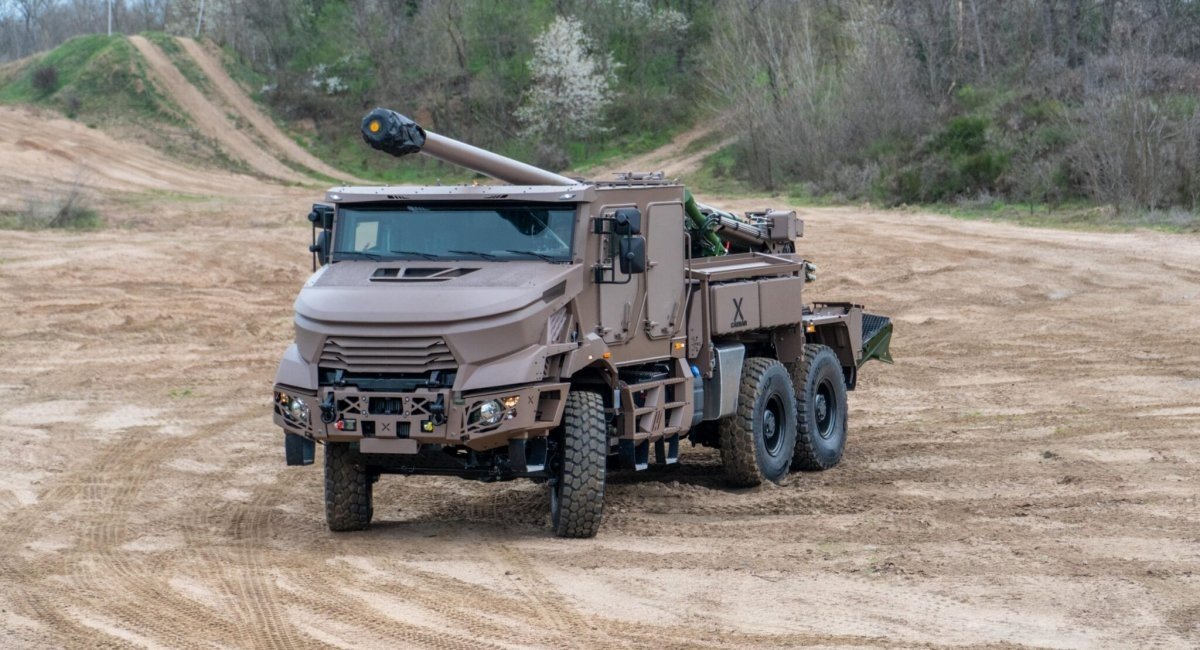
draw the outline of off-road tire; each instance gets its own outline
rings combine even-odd
[[[551,485],[551,511],[554,530],[559,537],[580,538],[593,537],[598,531],[602,517],[608,444],[603,399],[599,394],[587,391],[570,391],[564,407],[563,422],[556,434],[559,450],[558,473]]]
[[[753,487],[766,481],[779,482],[787,476],[793,456],[797,426],[796,406],[791,378],[786,368],[776,360],[768,358],[749,358],[743,366],[737,411],[734,415],[721,419],[719,427],[720,451],[728,482],[735,487]]]
[[[832,349],[823,345],[805,345],[803,360],[792,368],[793,382],[796,388],[796,404],[799,417],[799,423],[793,467],[806,471],[817,471],[829,469],[837,465],[842,458],[847,436],[847,391],[840,361]]]
[[[356,451],[347,443],[332,443],[325,444],[325,463],[324,470],[325,490],[324,494],[327,525],[331,531],[340,532],[364,530],[369,527],[373,512],[372,503],[373,478]]]

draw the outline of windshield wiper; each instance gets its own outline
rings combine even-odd
[[[526,250],[506,249],[506,252],[535,256],[547,262],[561,262],[562,260],[548,254],[530,250]]]
[[[420,251],[400,250],[392,250],[388,252],[396,254],[421,256],[419,257],[429,260],[435,260],[440,258],[440,255]]]
[[[474,255],[486,260],[493,260],[500,259],[496,255],[479,251],[461,250],[449,250],[446,252],[458,254]]]
[[[365,258],[374,261],[382,261],[383,257],[380,255],[363,251],[338,251],[334,254],[341,259],[346,259],[346,256],[356,256],[359,258]]]

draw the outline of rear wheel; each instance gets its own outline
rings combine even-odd
[[[837,465],[842,458],[847,436],[847,391],[840,361],[831,348],[821,345],[806,345],[803,360],[792,370],[796,391],[796,401],[799,414],[799,427],[793,465],[799,469],[813,471],[829,469]]]
[[[737,412],[721,421],[719,426],[721,455],[729,483],[741,487],[751,487],[766,481],[779,482],[787,475],[792,459],[796,438],[797,416],[792,381],[785,367],[776,360],[768,358],[751,358],[746,361],[743,368]]]
[[[595,536],[601,522],[606,474],[607,448],[608,444],[603,400],[599,394],[586,391],[572,391],[568,395],[564,408],[563,423],[553,435],[553,443],[557,449],[554,455],[553,476],[550,482],[551,514],[555,533],[561,537],[583,538]]]
[[[325,505],[327,524],[331,531],[340,532],[368,529],[372,516],[372,489],[375,477],[362,462],[356,450],[352,449],[349,443],[326,443],[325,448]]]

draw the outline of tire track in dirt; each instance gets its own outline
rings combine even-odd
[[[23,602],[33,615],[60,621],[87,638],[94,638],[95,630],[81,624],[71,616],[64,617],[60,607],[53,603],[72,602],[79,609],[94,610],[118,621],[129,631],[181,645],[203,624],[208,636],[226,626],[222,618],[211,616],[188,616],[197,613],[192,604],[165,588],[162,582],[143,566],[135,565],[130,555],[118,548],[126,539],[127,513],[136,511],[133,502],[162,460],[172,449],[171,441],[159,440],[146,443],[145,432],[138,432],[99,455],[97,462],[83,470],[87,484],[76,496],[85,497],[80,505],[88,514],[77,551],[92,560],[80,568],[59,563],[36,565],[17,570],[21,575],[21,584],[38,583],[38,591],[24,590]],[[72,569],[78,588],[70,588],[48,579]],[[54,505],[60,511],[68,504],[43,501],[39,506]]]
[[[284,468],[266,397],[277,357],[291,336],[289,304],[307,272],[308,230],[286,225],[312,197],[277,185],[268,199],[245,177],[226,190],[246,195],[242,214],[198,208],[203,228],[140,212],[157,230],[12,233],[0,264],[0,291],[13,299],[0,321],[12,344],[0,347],[4,466],[37,484],[0,483],[36,502],[5,501],[0,601],[17,618],[0,645],[16,647],[163,645],[290,646],[721,648],[828,646],[1195,646],[1200,642],[1196,481],[1200,480],[1197,327],[1199,238],[1143,233],[1120,235],[1031,230],[910,213],[809,210],[803,247],[828,262],[809,299],[854,298],[896,318],[895,366],[875,366],[853,395],[850,445],[842,465],[827,473],[793,475],[782,488],[728,490],[712,451],[687,448],[676,471],[611,475],[605,525],[594,540],[550,539],[541,490],[525,484],[477,484],[432,477],[383,480],[376,500],[380,525],[359,534],[326,533],[321,512],[320,467]],[[148,406],[166,416],[122,430],[82,424],[120,405]],[[747,200],[716,203],[733,210],[761,206]],[[246,224],[245,210],[262,215],[259,227]]]
[[[242,568],[236,582],[238,601],[246,605],[250,614],[243,629],[253,641],[253,647],[261,647],[287,649],[301,647],[301,642],[294,629],[286,619],[284,609],[279,601],[277,588],[267,580],[269,575],[261,560],[265,542],[271,538],[271,527],[272,507],[279,502],[280,491],[274,485],[266,489],[260,489],[257,496],[249,507],[239,509],[230,523],[229,536],[238,553],[238,565]]]
[[[191,84],[156,46],[142,36],[127,37],[146,61],[156,79],[170,96],[182,107],[203,134],[217,142],[232,156],[249,164],[251,168],[264,175],[282,181],[303,184],[314,184],[315,180],[291,169],[257,145],[231,122],[224,113]]]
[[[207,434],[197,434],[186,441],[147,437],[147,432],[137,431],[100,456],[96,466],[87,470],[93,477],[91,502],[96,503],[100,520],[87,527],[81,551],[97,557],[97,565],[84,573],[88,593],[102,594],[114,590],[120,595],[92,606],[137,634],[174,645],[182,645],[194,636],[197,629],[204,629],[205,640],[231,644],[238,640],[228,620],[183,597],[171,589],[142,563],[134,563],[132,555],[120,548],[127,540],[128,515],[137,511],[138,498],[148,483],[155,479],[167,459],[177,452],[180,443],[202,440]]]

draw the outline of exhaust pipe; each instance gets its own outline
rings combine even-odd
[[[363,118],[361,130],[365,142],[375,149],[399,157],[415,153],[422,153],[514,185],[540,185],[571,186],[581,184],[575,180],[426,130],[409,118],[394,111],[377,107]]]

